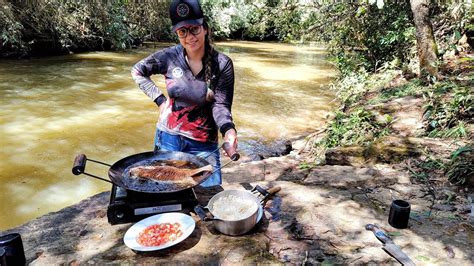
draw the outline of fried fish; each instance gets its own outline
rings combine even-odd
[[[158,181],[181,181],[206,172],[212,172],[212,165],[207,165],[200,168],[195,169],[179,168],[172,166],[140,166],[134,167],[130,169],[130,176],[136,178],[141,178],[153,180]]]

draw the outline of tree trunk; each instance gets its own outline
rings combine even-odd
[[[437,56],[437,46],[434,38],[432,26],[431,22],[429,18],[429,6],[430,0],[410,0],[411,9],[413,14],[415,27],[416,31],[417,49],[419,60],[420,74],[420,78],[427,79],[431,76],[432,77],[438,77]]]

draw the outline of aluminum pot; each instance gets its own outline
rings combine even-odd
[[[234,236],[245,234],[253,228],[261,218],[263,214],[263,205],[270,196],[280,190],[280,187],[275,187],[267,191],[262,189],[260,188],[251,190],[256,191],[264,190],[263,199],[251,192],[246,190],[227,190],[220,192],[212,197],[209,201],[207,206],[203,207],[199,206],[195,206],[195,211],[203,221],[212,221],[216,229],[223,234]],[[257,209],[250,216],[237,220],[228,220],[220,219],[215,217],[215,212],[213,208],[215,202],[220,199],[232,195],[245,200],[251,200],[257,204]],[[204,209],[208,210],[211,217],[207,215]]]

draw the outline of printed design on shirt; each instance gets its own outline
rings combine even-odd
[[[170,99],[170,104],[167,108],[168,110],[161,115],[161,123],[173,131],[178,131],[195,140],[202,141],[218,141],[217,131],[211,129],[216,127],[214,120],[212,118],[212,112],[210,105],[198,106],[196,105],[188,107],[176,108],[174,99]]]
[[[188,5],[184,3],[182,3],[177,6],[177,12],[178,16],[183,17],[189,16],[188,15],[190,10],[189,9]]]
[[[179,79],[180,78],[183,76],[183,71],[180,67],[176,67],[172,70],[172,74],[173,78]]]

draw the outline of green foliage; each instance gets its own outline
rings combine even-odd
[[[0,29],[1,33],[0,46],[0,53],[7,53],[10,51],[17,51],[21,55],[25,55],[29,51],[26,43],[22,39],[22,34],[23,26],[17,19],[14,14],[11,3],[5,3],[0,9]]]
[[[317,41],[327,41],[332,60],[344,76],[356,71],[375,72],[388,63],[393,63],[395,68],[402,66],[413,53],[414,35],[409,1],[384,1],[384,7],[380,8],[368,1],[350,2],[332,2],[297,0],[200,0],[216,39],[232,38],[239,39],[273,40],[290,42]],[[9,1],[0,11],[0,26],[2,30],[2,55],[13,53],[21,54],[48,49],[67,51],[75,51],[101,49],[122,49],[131,47],[144,41],[165,41],[176,40],[174,35],[170,32],[170,21],[168,17],[168,8],[171,0],[159,1],[131,1],[125,0],[92,2],[82,1],[40,0],[36,1]],[[441,21],[440,28],[447,29],[438,33],[445,32],[442,43],[450,43],[442,47],[455,44],[472,25],[469,20],[467,5],[454,4],[433,4],[434,22]]]
[[[335,83],[331,84],[331,89],[336,92],[336,95],[345,106],[350,106],[355,103],[356,103],[366,94],[372,91],[377,91],[388,86],[389,82],[393,80],[396,76],[400,74],[399,71],[390,70],[390,69],[374,74],[370,74],[363,69],[362,70],[348,74],[339,78]],[[383,101],[383,99],[376,98],[371,100],[370,103],[374,103]],[[385,92],[389,94],[390,89]]]
[[[229,38],[227,37],[243,38],[244,31],[249,27],[249,17],[251,13],[255,13],[255,7],[246,3],[246,1],[240,0],[235,1],[219,0],[203,0],[201,2],[203,11],[207,18],[208,23],[213,31],[213,36],[218,39]]]
[[[392,119],[388,119],[384,122],[378,122],[372,113],[361,108],[357,108],[352,112],[348,114],[341,112],[337,112],[335,118],[329,125],[327,130],[327,134],[319,144],[321,144],[325,147],[330,148],[338,146],[351,145],[365,145],[383,136],[388,135],[389,131],[389,125]]]
[[[332,60],[340,71],[342,75],[347,75],[352,72],[362,68],[370,72],[374,72],[384,63],[399,59],[399,62],[404,62],[409,54],[410,48],[413,44],[414,36],[414,28],[411,21],[411,10],[408,2],[391,2],[387,1],[385,7],[380,10],[377,6],[366,3],[351,4],[341,3],[325,6],[320,13],[320,17],[314,18],[321,25],[312,29],[314,30],[319,29],[323,35],[318,38],[329,41],[329,49],[331,54]],[[329,23],[322,24],[322,21],[328,21]]]
[[[445,163],[439,159],[434,158],[431,156],[427,156],[427,157],[417,164],[416,167],[418,169],[409,169],[410,172],[412,177],[413,177],[420,182],[428,182],[433,172],[439,171],[443,171],[446,167]]]
[[[442,55],[450,51],[460,52],[463,48],[458,46],[458,42],[463,36],[469,32],[474,32],[474,9],[471,3],[460,1],[450,1],[443,3],[433,1],[430,7],[434,32],[439,54]]]
[[[309,170],[317,166],[317,163],[315,162],[308,162],[304,161],[300,163],[298,167],[301,170]]]
[[[0,17],[2,32],[2,46],[0,50],[2,56],[33,54],[45,54],[71,52],[88,50],[125,49],[146,40],[170,40],[172,36],[170,32],[170,21],[168,17],[169,1],[159,1],[133,2],[124,0],[116,1],[101,1],[97,2],[83,1],[63,1],[55,0],[49,1],[41,0],[39,1],[13,1],[5,5],[0,11]]]
[[[445,172],[447,176],[449,181],[454,184],[463,185],[467,183],[474,184],[474,145],[470,144],[459,148],[451,154],[450,162],[447,165]]]
[[[433,90],[425,94],[428,103],[424,106],[424,118],[426,125],[426,130],[429,137],[443,137],[454,138],[465,137],[468,133],[466,129],[465,124],[471,121],[474,116],[474,105],[472,88],[460,87],[452,83],[446,82],[438,83]],[[449,97],[445,96],[444,92],[454,92]]]
[[[423,83],[420,79],[414,79],[403,85],[396,87],[391,87],[382,89],[377,97],[368,101],[368,104],[376,104],[385,102],[389,101],[393,99],[400,98],[408,96],[413,96],[422,95],[424,90]]]
[[[357,102],[360,98],[368,89],[366,86],[366,84],[369,78],[369,74],[364,70],[357,72],[353,72],[342,77],[335,83],[331,85],[332,90],[336,91],[336,96],[340,99],[342,103],[349,106],[353,103]]]
[[[111,44],[113,49],[125,49],[131,47],[132,39],[129,33],[128,25],[126,23],[127,17],[125,12],[125,8],[121,5],[116,3],[112,3],[107,6],[107,11],[109,15],[106,24],[105,28],[106,36],[110,37]]]
[[[268,40],[291,41],[296,40],[302,36],[301,19],[306,12],[299,0],[278,1],[260,0],[253,1],[243,0],[230,1],[226,0],[203,0],[202,3],[203,10],[208,17],[215,35],[218,38],[254,39],[261,40]]]

